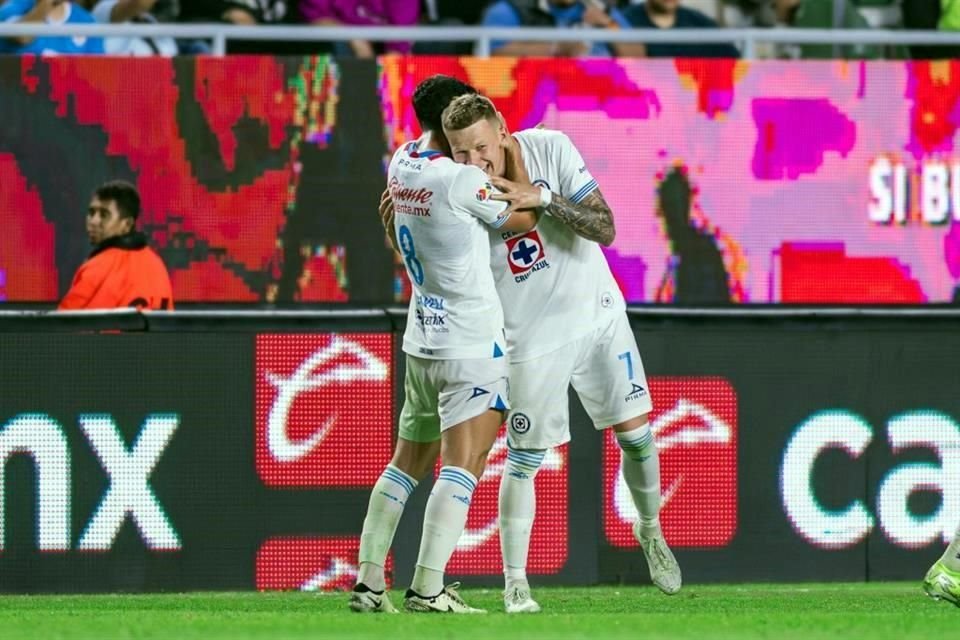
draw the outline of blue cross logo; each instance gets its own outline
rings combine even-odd
[[[528,265],[533,262],[533,256],[538,253],[538,247],[527,243],[526,239],[523,239],[517,244],[515,249],[511,255],[514,260],[522,262],[524,265]]]

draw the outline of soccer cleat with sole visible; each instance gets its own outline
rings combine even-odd
[[[349,607],[352,611],[360,613],[400,613],[393,605],[385,591],[378,593],[371,590],[361,583],[354,587],[349,602]]]
[[[508,586],[504,593],[504,603],[506,614],[531,613],[539,613],[541,609],[540,605],[533,599],[528,586]]]
[[[661,532],[654,536],[642,536],[640,522],[636,521],[633,527],[633,532],[643,551],[649,568],[651,580],[662,592],[668,595],[673,595],[679,592],[682,585],[682,577],[680,568],[672,552],[667,545]]]
[[[923,588],[926,594],[936,600],[943,600],[960,607],[960,573],[948,569],[941,561],[937,561],[926,574],[923,583]]]
[[[485,610],[473,608],[465,603],[457,591],[460,585],[458,582],[447,586],[436,596],[426,597],[420,595],[411,590],[406,591],[404,607],[408,612],[426,613],[484,614]]]

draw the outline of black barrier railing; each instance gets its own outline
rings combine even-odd
[[[46,314],[0,311],[0,518],[0,592],[60,591],[344,588],[354,579],[359,534],[370,488],[391,455],[397,411],[402,402],[403,356],[399,347],[405,312],[401,307],[347,311],[203,311]],[[664,528],[688,581],[915,579],[938,554],[960,520],[959,312],[945,309],[897,310],[796,309],[758,310],[634,309],[630,313],[655,405],[651,420],[661,452]],[[538,511],[529,564],[538,585],[646,581],[645,566],[629,530],[634,513],[619,475],[619,451],[608,431],[599,435],[571,393],[571,445],[549,453],[537,478]],[[498,584],[500,571],[496,518],[497,479],[506,455],[501,436],[474,499],[467,530],[450,565],[450,574],[474,584]],[[429,477],[414,494],[399,527],[390,563],[395,582],[404,587],[415,561]]]

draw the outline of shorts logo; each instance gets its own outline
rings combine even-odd
[[[543,244],[536,230],[532,230],[524,234],[508,239],[506,243],[509,267],[517,282],[521,282],[529,277],[530,273],[550,266],[546,259]]]
[[[531,427],[530,419],[523,413],[518,412],[512,414],[510,418],[510,427],[515,433],[522,434],[527,433]]]
[[[629,401],[638,399],[648,393],[642,386],[635,383],[631,383],[632,387],[631,391],[625,396],[625,401]]]
[[[473,399],[480,396],[489,394],[489,391],[480,387],[474,387],[470,399]]]

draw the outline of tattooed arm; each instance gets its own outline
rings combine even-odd
[[[588,240],[608,246],[614,241],[616,231],[611,210],[599,189],[595,189],[580,202],[576,203],[553,192],[550,204],[542,208],[545,213],[561,221],[577,234]],[[492,196],[492,198],[509,202],[511,210],[541,208],[540,187],[528,184],[522,184],[495,177],[490,181],[504,193]]]
[[[580,202],[575,203],[553,192],[551,203],[544,209],[547,214],[562,221],[576,233],[584,238],[609,247],[614,241],[616,232],[612,212],[598,188],[593,191]]]

